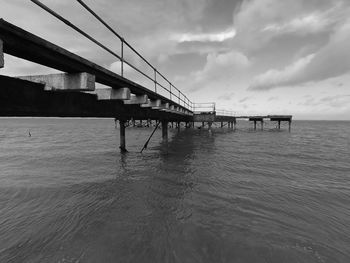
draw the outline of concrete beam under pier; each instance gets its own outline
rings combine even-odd
[[[162,103],[158,106],[152,107],[152,109],[159,110],[168,110],[169,108],[169,103]]]
[[[96,95],[89,92],[78,92],[44,91],[44,84],[35,83],[28,81],[0,75],[0,116],[5,116],[53,117],[89,117],[112,118],[128,120],[135,119],[148,119],[159,120],[166,119],[169,121],[180,122],[191,121],[191,116],[184,116],[176,113],[154,110],[147,108],[141,108],[140,105],[124,105],[123,101],[119,100],[98,100]]]
[[[109,88],[105,89],[96,89],[94,93],[95,94],[97,95],[98,100],[130,100],[131,96],[130,91],[130,89],[126,88],[120,88],[116,89],[112,88]]]
[[[17,78],[37,83],[45,84],[45,90],[50,91],[95,91],[95,76],[87,73],[60,73],[58,74],[39,75],[25,76],[18,76]]]
[[[64,72],[71,73],[86,72],[95,76],[96,78],[96,82],[114,88],[122,88],[126,87],[130,89],[131,93],[137,95],[147,95],[149,99],[155,100],[159,99],[163,102],[173,103],[181,108],[185,108],[185,107],[173,102],[172,100],[128,79],[102,67],[67,50],[60,47],[9,23],[2,19],[0,19],[0,39],[4,42],[3,51],[4,53],[52,68]]]
[[[4,66],[4,59],[3,46],[3,42],[0,38],[0,68],[3,68]]]
[[[144,104],[141,104],[142,109],[143,108],[147,108],[160,107],[161,103],[161,100],[152,100],[148,99],[148,102]]]
[[[130,100],[126,100],[125,99],[124,104],[129,105],[139,104],[139,105],[148,103],[148,96],[146,95],[131,95]]]

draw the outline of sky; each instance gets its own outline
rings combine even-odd
[[[85,2],[131,44],[193,102],[216,102],[217,109],[232,110],[237,115],[290,114],[297,119],[325,119],[350,120],[350,0],[167,0],[85,0]],[[0,17],[10,22],[115,72],[120,74],[120,62],[115,58],[72,30],[28,0],[0,0]],[[42,0],[42,2],[115,51],[120,55],[120,41],[107,30],[75,1],[69,0]],[[36,74],[45,74],[55,72],[51,69],[6,55],[5,60],[5,68],[0,69],[0,74],[14,76]],[[125,49],[126,59],[152,76],[152,71],[138,58]],[[140,77],[132,69],[125,67],[125,76],[153,89],[153,85]]]

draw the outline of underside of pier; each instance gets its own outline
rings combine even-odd
[[[121,120],[136,119],[145,120],[149,119],[158,120],[179,121],[186,122],[191,121],[192,117],[159,110],[155,110],[151,108],[141,108],[140,105],[126,105],[120,100],[98,100],[97,95],[81,92],[45,91],[45,85],[6,76],[0,76],[0,116],[26,116],[49,117],[101,117],[123,119]]]

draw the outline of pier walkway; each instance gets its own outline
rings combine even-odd
[[[217,111],[214,103],[209,103],[210,110],[202,110],[203,105],[191,101],[162,74],[127,42],[110,27],[81,0],[77,1],[121,40],[121,55],[117,54],[75,26],[53,11],[36,0],[30,0],[117,58],[121,63],[121,73],[118,74],[96,64],[48,41],[30,33],[0,18],[0,68],[6,66],[4,59],[4,53],[61,71],[57,74],[13,77],[0,75],[0,116],[74,117],[87,117],[114,118],[120,122],[120,150],[126,150],[125,133],[126,123],[133,120],[157,121],[157,126],[161,124],[163,140],[168,140],[168,123],[176,123],[176,127],[180,128],[180,123],[185,123],[186,127],[194,126],[195,122],[207,123],[210,129],[213,122],[220,122],[222,128],[226,122],[229,128],[234,128],[238,119],[247,119],[254,122],[255,128],[258,121],[263,125],[265,119],[278,122],[287,121],[290,127],[292,116],[243,116],[237,117],[224,111]],[[151,68],[154,74],[150,76],[124,59],[124,48],[129,48]],[[123,70],[125,64],[155,84],[152,90],[125,77]],[[109,87],[104,89],[96,88],[96,83]]]

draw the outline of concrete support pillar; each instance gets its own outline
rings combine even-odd
[[[264,122],[265,121],[261,120],[261,130],[263,130]]]
[[[163,142],[167,142],[168,140],[168,121],[163,120],[161,121],[162,129],[162,138]]]
[[[288,121],[289,125],[289,133],[291,130],[291,121]]]
[[[3,42],[0,38],[0,68],[3,68],[4,66],[4,61],[3,46]]]
[[[146,95],[131,95],[129,100],[124,100],[123,103],[127,105],[135,105],[139,104],[140,105],[149,103],[148,102],[148,96]]]
[[[25,76],[19,76],[18,78],[29,81],[37,83],[45,84],[45,90],[50,91],[57,91],[61,90],[68,91],[95,91],[95,76],[88,73],[82,72],[84,73],[63,73],[43,75]],[[112,89],[108,90],[111,94]],[[129,92],[130,97],[130,91],[128,88]]]
[[[281,121],[279,119],[278,124],[278,128],[280,131],[281,125]]]
[[[212,122],[208,122],[209,131],[210,130],[212,129]]]
[[[177,123],[177,127],[179,133],[180,131],[181,126],[180,128],[181,125],[180,124],[182,123],[178,122]]]
[[[221,122],[221,128],[223,128],[223,122]]]
[[[124,120],[119,120],[120,132],[120,148],[121,152],[127,152],[126,147],[126,142],[125,129],[125,125],[126,121]]]
[[[254,130],[256,130],[256,121],[254,119]]]
[[[204,124],[206,123],[202,122],[202,128],[206,125]]]

